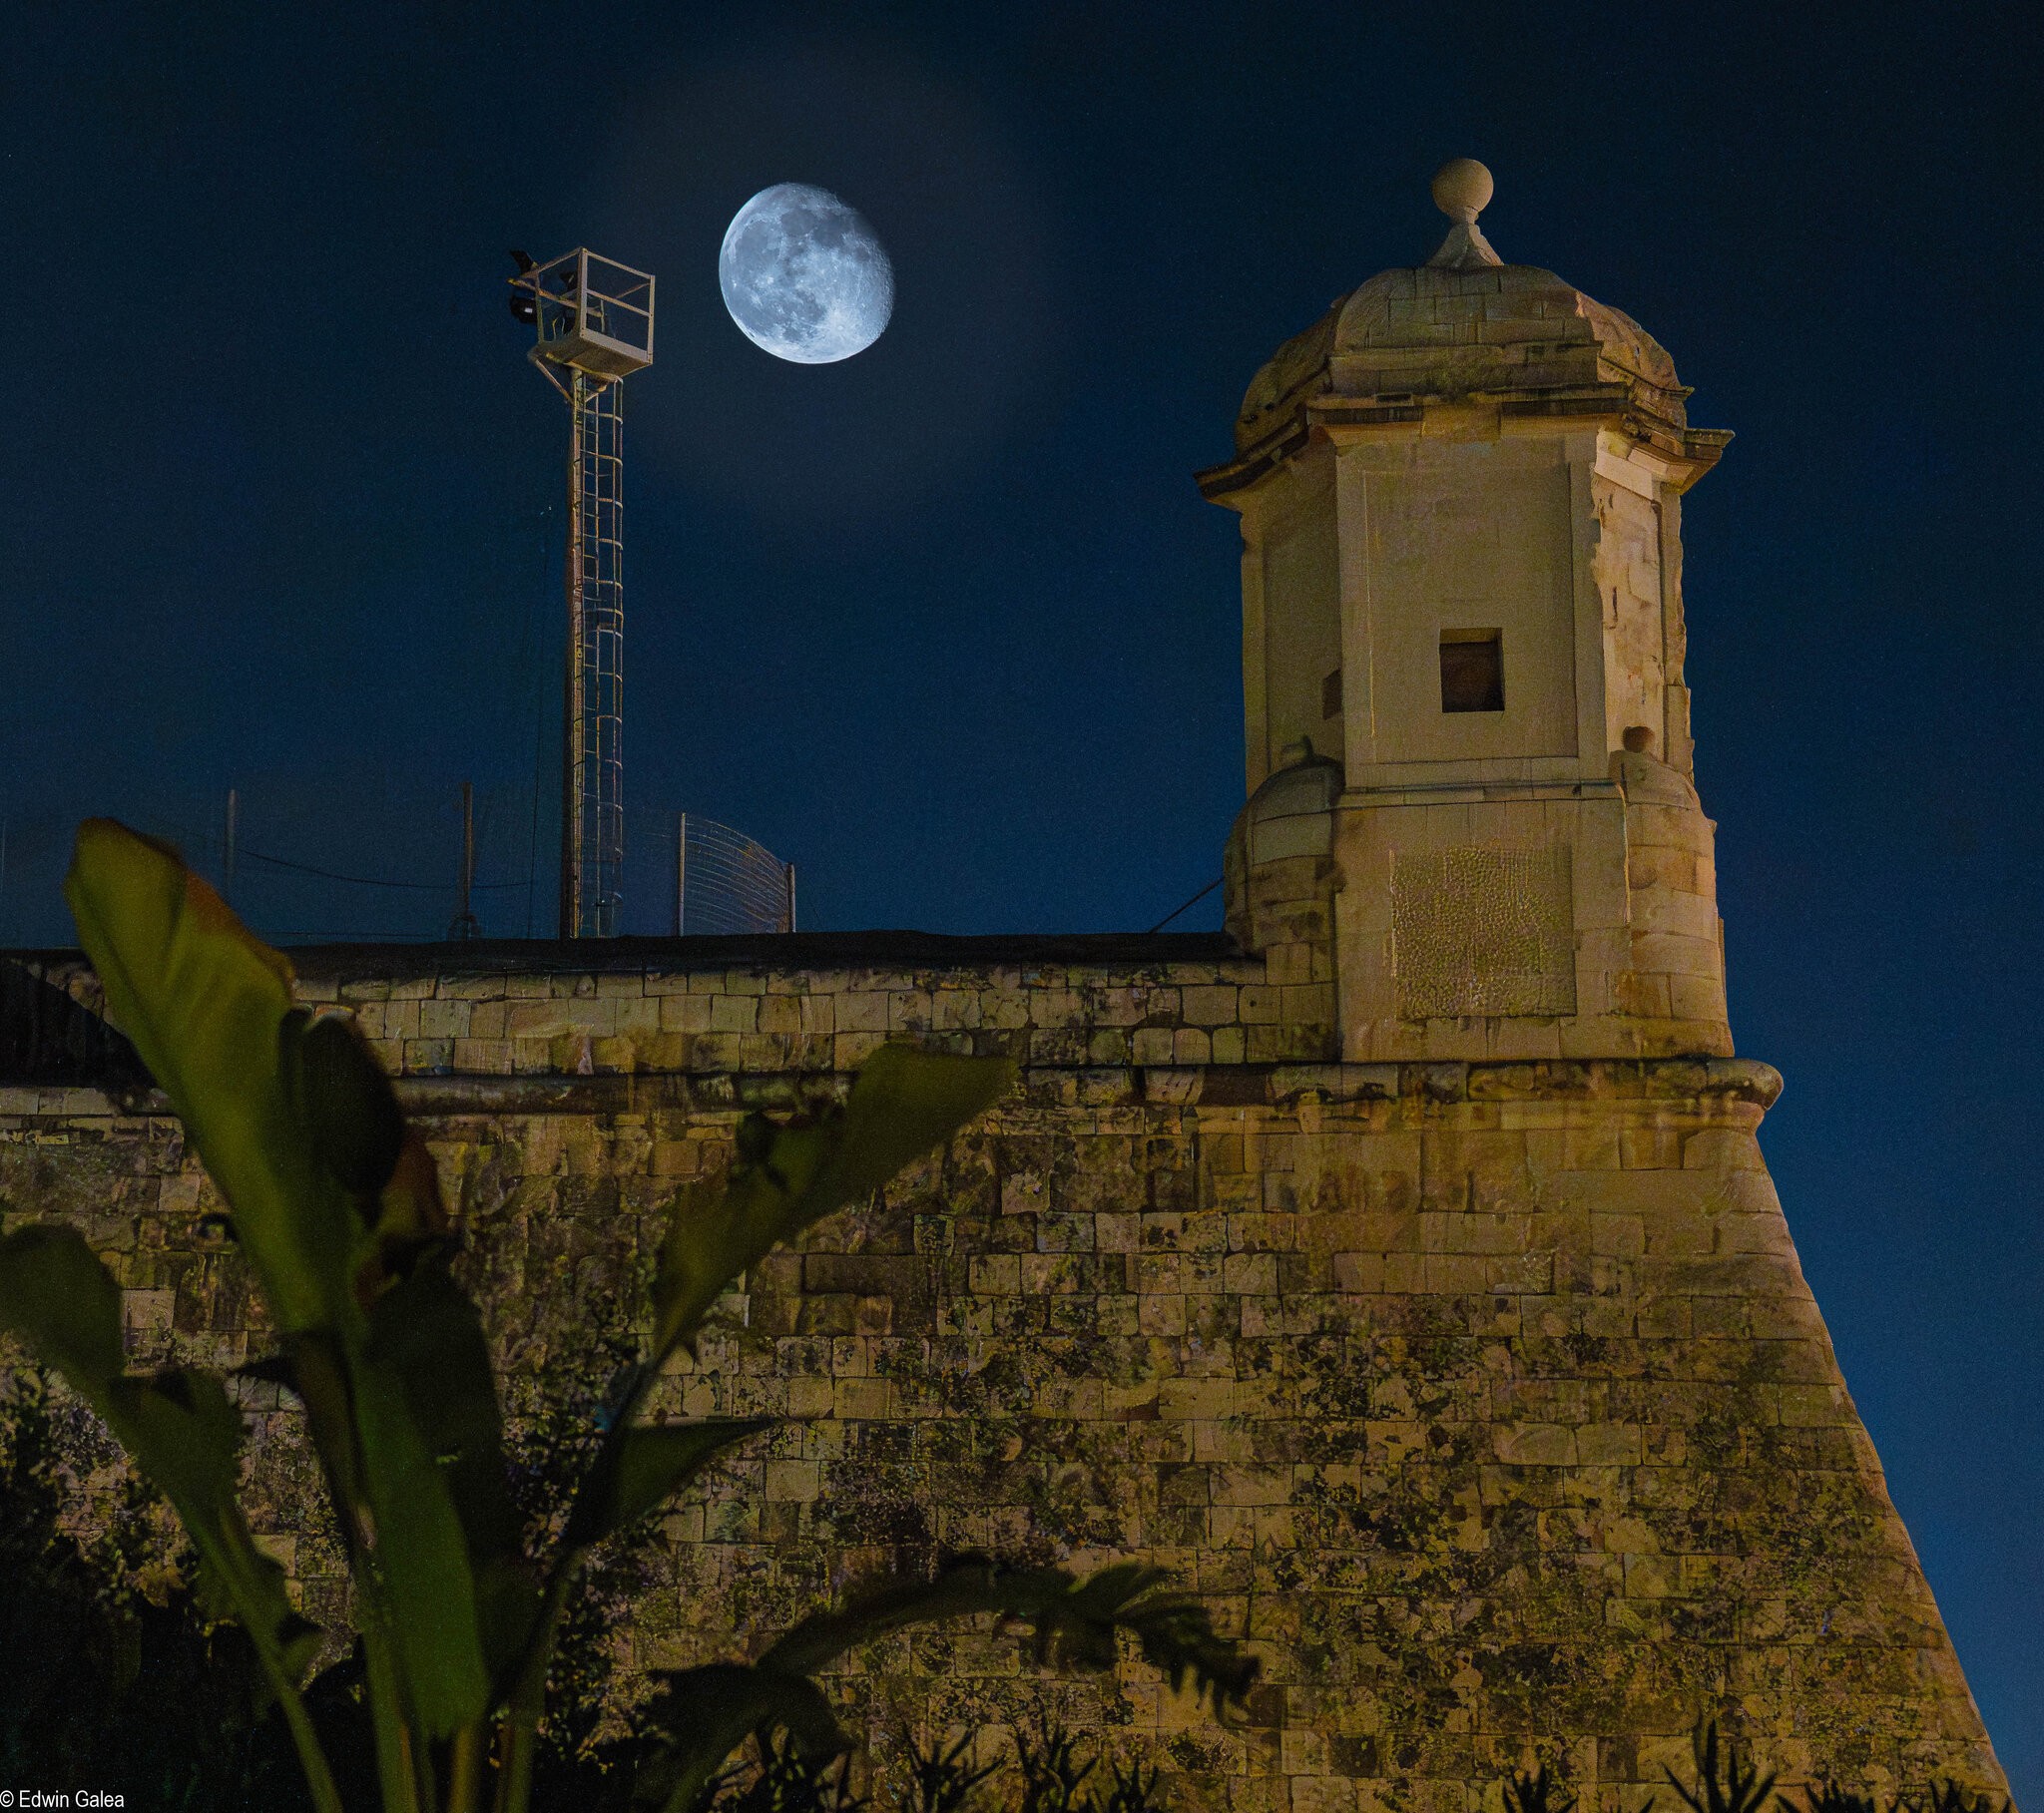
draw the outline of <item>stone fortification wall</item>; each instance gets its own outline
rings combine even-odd
[[[845,1072],[889,1037],[913,1037],[945,1049],[1054,1068],[1269,1063],[1328,1057],[1332,1036],[1332,992],[1234,951],[1226,940],[1198,934],[1174,940],[883,938],[805,936],[765,962],[654,968],[628,951],[604,970],[511,967],[517,947],[503,947],[508,967],[393,974],[386,952],[363,952],[305,969],[302,999],[348,1007],[394,1075],[501,1075]]]
[[[1133,1658],[1104,1688],[1037,1683],[1004,1642],[956,1630],[879,1646],[836,1685],[876,1731],[1028,1718],[1047,1697],[1165,1765],[1182,1804],[1303,1813],[1475,1809],[1510,1767],[1547,1756],[1594,1807],[1635,1813],[1704,1711],[1752,1737],[1791,1781],[1826,1773],[1883,1792],[1944,1772],[2001,1792],[2002,1780],[1797,1264],[1754,1135],[1780,1080],[1742,1060],[1466,1065],[1253,1064],[1259,965],[1208,955],[1173,962],[846,972],[528,977],[511,986],[306,965],[305,996],[350,1004],[391,1054],[468,1229],[467,1266],[524,1423],[601,1361],[601,1340],[637,1323],[669,1193],[721,1170],[742,1109],[827,1090],[881,1037],[1011,1041],[1030,1060],[1019,1089],[944,1155],[761,1266],[725,1303],[696,1365],[663,1382],[661,1414],[778,1414],[792,1421],[721,1470],[705,1503],[668,1516],[615,1644],[629,1671],[742,1649],[861,1573],[967,1547],[1045,1561],[1151,1557],[1194,1585],[1267,1659],[1246,1726],[1228,1731],[1186,1709]],[[19,1214],[72,1217],[121,1271],[136,1362],[237,1363],[263,1346],[243,1268],[206,1221],[212,1193],[165,1116],[88,1091],[0,1091],[0,1196]],[[304,1512],[312,1478],[287,1400],[247,1383],[263,1525],[316,1618],[343,1593],[338,1557]]]

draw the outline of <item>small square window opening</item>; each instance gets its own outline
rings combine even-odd
[[[1337,668],[1323,678],[1321,689],[1322,714],[1324,719],[1335,717],[1342,712],[1342,672]]]
[[[1504,710],[1501,641],[1500,629],[1455,629],[1442,631],[1439,651],[1442,712],[1500,711]]]

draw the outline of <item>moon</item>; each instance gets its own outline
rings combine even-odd
[[[777,358],[805,364],[837,363],[871,346],[888,324],[894,299],[891,262],[866,220],[830,192],[802,184],[779,184],[759,192],[738,211],[724,237],[719,260],[720,289],[734,322],[755,343]]]

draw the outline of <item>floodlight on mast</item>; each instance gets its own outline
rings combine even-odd
[[[537,340],[527,356],[569,404],[571,423],[565,580],[568,622],[559,924],[562,938],[615,935],[620,926],[624,845],[622,786],[622,383],[653,362],[655,277],[580,248],[540,262],[514,251],[520,273],[511,280],[513,314],[534,326]]]

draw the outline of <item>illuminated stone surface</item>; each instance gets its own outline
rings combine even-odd
[[[1694,787],[1681,597],[1680,499],[1727,438],[1690,430],[1672,362],[1641,328],[1544,271],[1494,261],[1465,170],[1442,193],[1455,224],[1434,264],[1376,276],[1277,354],[1249,391],[1232,460],[1201,483],[1243,516],[1248,800],[1225,852],[1227,937],[1002,940],[810,935],[759,942],[305,953],[300,996],[353,1013],[429,1133],[522,1428],[565,1389],[603,1377],[643,1310],[664,1203],[727,1165],[739,1113],[827,1093],[885,1039],[1016,1057],[1021,1087],[944,1155],[759,1268],[725,1304],[698,1366],[662,1384],[662,1415],[772,1413],[792,1419],[664,1520],[643,1591],[616,1610],[622,1676],[740,1650],[863,1573],[964,1549],[1083,1564],[1132,1555],[1170,1566],[1265,1656],[1267,1676],[1238,1730],[1193,1713],[1131,1657],[1109,1684],[1041,1683],[983,1630],[900,1637],[864,1655],[833,1689],[873,1732],[1027,1722],[1046,1701],[1163,1765],[1179,1803],[1277,1813],[1495,1810],[1499,1775],[1545,1757],[1597,1813],[1637,1813],[1706,1713],[1753,1742],[1789,1785],[1822,1776],[1883,1797],[1943,1773],[2000,1794],[2006,1787],[1800,1269],[1755,1135],[1781,1080],[1732,1052],[1709,822]],[[0,1192],[15,1211],[74,1219],[122,1274],[136,1361],[236,1364],[264,1347],[245,1272],[202,1220],[217,1204],[162,1113],[89,1090],[0,1089]],[[248,1381],[260,1526],[316,1618],[345,1590],[292,1410]],[[1497,633],[1502,703],[1444,711],[1442,650]],[[108,1503],[119,1469],[84,1446],[86,1504]],[[60,965],[52,979],[89,1005],[94,979]]]

